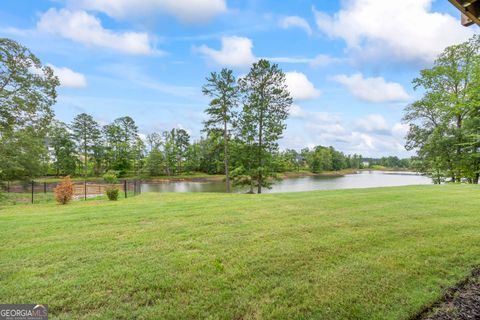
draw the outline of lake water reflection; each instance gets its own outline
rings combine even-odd
[[[416,173],[410,172],[369,171],[362,171],[357,174],[350,174],[339,177],[322,177],[316,176],[289,178],[275,183],[270,190],[264,189],[263,193],[290,192],[294,192],[318,190],[346,189],[353,188],[364,188],[394,186],[429,184],[433,183],[431,179]],[[154,183],[142,183],[142,192],[224,192],[225,189],[224,182],[220,181],[208,182],[186,182]],[[245,188],[235,188],[234,192],[246,192]]]

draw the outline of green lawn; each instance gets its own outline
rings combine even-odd
[[[12,192],[10,193],[0,193],[0,209],[5,206],[16,205],[23,205],[32,203],[32,196],[30,192]],[[34,192],[34,204],[55,203],[55,197],[53,192],[49,192],[45,193],[41,192]],[[86,200],[80,195],[73,199],[72,201],[86,201],[103,200],[107,200],[107,196],[102,194],[96,195],[90,194]],[[137,195],[132,191],[127,191],[127,197],[133,197]],[[124,191],[120,190],[119,193],[119,198],[124,198],[125,196]],[[1,216],[1,210],[0,213]]]
[[[145,194],[113,203],[102,200],[75,202],[69,205],[44,204],[6,207],[0,210],[0,303],[49,303],[51,318],[70,319],[384,319],[408,319],[440,297],[444,289],[463,279],[480,261],[480,187],[463,185],[439,186],[405,187],[310,192],[302,193],[257,195],[223,194]]]
[[[0,193],[0,207],[6,205],[30,204],[32,200],[32,196],[31,192],[14,192],[10,193]],[[54,199],[54,194],[51,192],[44,193],[42,192],[34,192],[34,203],[43,203],[56,201]]]

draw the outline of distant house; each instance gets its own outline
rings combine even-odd
[[[480,0],[449,0],[453,5],[459,9],[462,14],[461,21],[462,25],[467,26],[474,24],[480,25]]]

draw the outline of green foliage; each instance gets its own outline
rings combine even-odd
[[[301,155],[306,162],[310,171],[314,173],[320,173],[324,171],[338,171],[349,168],[355,169],[359,169],[361,165],[362,157],[359,155],[347,156],[341,152],[337,151],[332,147],[317,146],[311,150],[307,149],[302,149]]]
[[[454,182],[467,181],[473,183],[478,183],[480,172],[480,143],[475,138],[480,129],[480,93],[478,89],[480,85],[480,36],[476,35],[468,41],[462,44],[449,47],[438,57],[432,68],[421,71],[419,77],[413,81],[415,88],[421,88],[425,92],[422,98],[408,106],[403,120],[411,125],[407,137],[407,148],[417,151],[416,167],[434,178],[437,183],[447,180]]]
[[[108,172],[103,175],[103,178],[105,182],[110,184],[114,184],[118,183],[118,177],[119,173],[118,172],[113,170],[109,170]]]
[[[208,120],[204,122],[206,132],[221,132],[223,148],[224,171],[225,173],[226,192],[230,192],[229,159],[229,140],[230,130],[233,125],[233,121],[235,116],[235,109],[238,104],[239,94],[239,90],[232,70],[223,68],[220,73],[212,72],[209,78],[207,76],[207,84],[203,86],[202,90],[204,94],[212,98],[209,106],[204,112],[209,116]]]
[[[221,132],[211,130],[205,138],[200,139],[200,141],[193,143],[189,155],[190,165],[194,171],[200,171],[212,174],[225,174],[224,157],[224,148],[222,134]],[[229,140],[229,165],[232,165],[232,156],[234,159],[237,153],[235,150],[235,142]]]
[[[281,137],[286,127],[285,120],[287,119],[292,100],[285,81],[285,73],[275,64],[271,64],[266,60],[262,59],[252,65],[248,74],[239,80],[239,85],[243,98],[243,108],[236,122],[237,138],[243,143],[241,161],[246,174],[250,176],[252,181],[256,182],[257,192],[261,193],[262,187],[269,187],[269,178],[275,176],[272,154],[278,149],[278,141]]]
[[[44,66],[38,58],[25,47],[12,40],[0,37],[0,132],[11,132],[21,128],[32,127],[42,132],[49,122],[53,117],[53,112],[51,106],[56,102],[56,88],[59,84],[59,80],[54,74],[52,69],[48,66]]]
[[[301,156],[296,150],[288,149],[286,151],[280,152],[274,156],[276,172],[288,172],[299,171],[303,165]]]
[[[56,88],[59,84],[58,78],[53,74],[53,70],[47,66],[43,66],[38,58],[25,47],[10,39],[0,38],[0,169],[0,179],[24,179],[38,176],[43,172],[47,151],[44,143],[48,125],[53,117],[52,105],[56,102]]]
[[[189,141],[190,137],[188,133],[183,129],[177,129],[175,128],[171,130],[163,132],[163,148],[165,163],[165,170],[167,175],[178,175],[182,170],[183,162],[185,161],[187,153],[189,146]]]
[[[105,193],[107,196],[109,200],[114,201],[118,200],[119,191],[118,187],[113,184],[118,184],[118,174],[120,174],[116,171],[111,170],[109,171],[103,175],[103,178],[105,182],[111,185],[105,188]]]
[[[92,116],[85,113],[81,113],[75,117],[71,126],[73,133],[73,137],[77,144],[78,155],[83,158],[84,170],[84,176],[87,176],[88,172],[88,159],[92,156],[98,142],[100,138],[100,131],[98,123],[94,120]]]
[[[163,155],[159,149],[157,148],[153,148],[149,153],[146,159],[146,162],[144,170],[148,175],[153,176],[158,176],[164,174],[164,169],[163,171],[164,164],[164,160]]]
[[[119,190],[117,187],[111,186],[112,187],[107,187],[105,188],[105,192],[107,196],[110,201],[117,201],[118,199],[119,194]]]
[[[56,121],[51,126],[48,137],[48,143],[50,147],[54,170],[56,176],[65,175],[74,175],[76,169],[78,158],[76,154],[76,147],[74,141],[73,141],[66,125],[62,122]]]
[[[232,70],[223,68],[220,73],[212,72],[209,77],[206,78],[207,83],[203,86],[202,90],[203,94],[211,98],[209,106],[204,112],[210,117],[204,123],[206,131],[212,130],[221,130],[223,134],[229,134],[229,125],[231,125],[235,115],[235,109],[239,102],[239,90]]]
[[[0,180],[27,180],[40,175],[46,171],[45,164],[47,163],[48,155],[47,149],[45,145],[45,136],[31,127],[27,127],[22,129],[18,129],[12,132],[9,132],[0,137]]]
[[[145,146],[143,144],[140,140],[138,133],[138,129],[133,119],[127,116],[115,119],[113,123],[105,126],[103,130],[105,136],[106,144],[105,151],[106,155],[107,167],[120,171],[121,174],[125,174],[129,170],[133,168],[136,169],[136,164],[142,159]]]

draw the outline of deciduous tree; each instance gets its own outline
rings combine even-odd
[[[473,138],[478,131],[478,124],[480,100],[479,88],[480,84],[480,36],[475,36],[463,44],[448,47],[439,55],[432,68],[420,71],[420,76],[413,81],[415,88],[423,88],[424,96],[407,107],[404,121],[410,124],[410,128],[407,138],[407,149],[416,150],[418,157],[424,164],[419,167],[438,181],[447,177],[454,182],[459,182],[465,179],[470,182],[478,183],[480,168],[479,147]]]
[[[43,171],[44,160],[46,155],[45,140],[48,124],[53,118],[52,106],[56,100],[56,88],[60,83],[50,67],[42,65],[41,61],[28,49],[20,44],[10,39],[0,38],[0,179],[25,179],[40,175]]]

